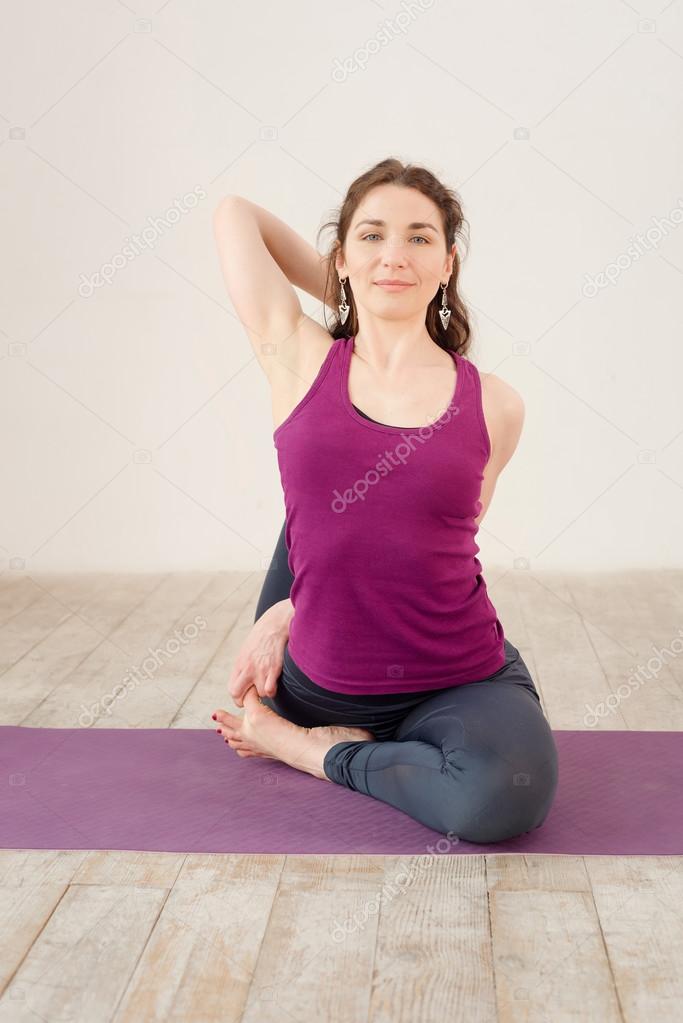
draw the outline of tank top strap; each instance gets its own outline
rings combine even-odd
[[[461,393],[461,404],[470,410],[471,415],[481,434],[486,450],[487,461],[490,454],[491,448],[490,440],[484,416],[482,385],[481,375],[477,366],[467,358],[461,356],[458,360],[458,369],[463,368],[466,376]]]
[[[273,439],[277,448],[279,439],[289,426],[299,419],[304,411],[310,406],[314,398],[323,396],[324,406],[329,407],[334,407],[339,393],[344,351],[344,346],[345,337],[332,342],[319,368],[315,378],[309,389],[303,397],[280,425],[273,431]]]

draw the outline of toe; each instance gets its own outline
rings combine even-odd
[[[213,717],[219,724],[234,728],[238,726],[241,718],[226,711],[222,710],[218,710],[214,712]]]

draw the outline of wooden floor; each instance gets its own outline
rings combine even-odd
[[[292,856],[0,850],[0,1021],[189,1021],[426,1023],[430,1021],[671,1021],[681,1019],[683,944],[683,871],[680,857],[528,856]],[[232,662],[251,626],[264,573],[176,574],[168,576],[27,576],[7,571],[0,579],[1,724],[76,728],[83,704],[91,705],[176,630],[202,614],[208,627],[115,705],[91,727],[214,728],[209,715],[216,706],[231,707],[226,687]],[[487,573],[487,585],[507,635],[528,663],[553,729],[585,729],[585,713],[607,697],[659,648],[683,634],[683,572],[558,576],[503,569]],[[683,656],[678,655],[593,727],[605,729],[683,729]],[[342,941],[338,926],[353,920]]]

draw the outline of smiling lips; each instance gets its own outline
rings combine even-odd
[[[398,279],[382,279],[375,282],[375,284],[389,291],[400,291],[413,285],[412,284]]]

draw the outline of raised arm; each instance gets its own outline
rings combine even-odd
[[[232,304],[248,335],[258,361],[269,379],[282,363],[290,363],[290,354],[296,357],[297,330],[306,317],[294,287],[300,288],[322,302],[325,282],[325,259],[317,250],[274,214],[241,196],[229,195],[221,200],[213,213],[213,227],[223,275]]]

